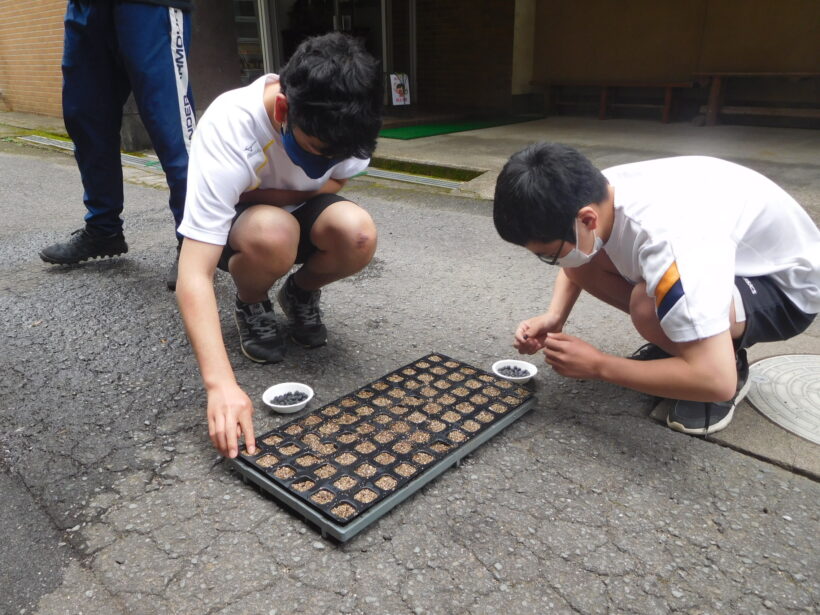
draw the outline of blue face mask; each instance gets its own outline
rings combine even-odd
[[[293,163],[301,168],[310,179],[317,179],[323,176],[331,167],[339,162],[339,160],[329,158],[309,152],[302,148],[297,141],[290,125],[286,123],[283,132],[283,142],[284,148],[290,159]]]

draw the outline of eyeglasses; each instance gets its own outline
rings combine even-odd
[[[562,239],[561,243],[558,250],[551,256],[549,256],[542,254],[537,254],[537,257],[543,262],[549,265],[556,265],[562,251],[565,240]]]

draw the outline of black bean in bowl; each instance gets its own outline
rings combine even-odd
[[[291,391],[277,396],[272,399],[272,403],[276,405],[283,406],[293,405],[301,402],[307,399],[309,397],[306,393],[299,391]]]
[[[498,373],[504,376],[513,377],[517,378],[529,376],[530,374],[529,370],[523,369],[516,366],[504,366],[497,369]]]

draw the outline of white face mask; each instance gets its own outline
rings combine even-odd
[[[592,251],[588,254],[582,252],[578,247],[578,219],[576,218],[575,223],[576,245],[571,251],[564,256],[557,259],[556,264],[563,268],[572,268],[581,266],[587,264],[597,253],[603,245],[601,238],[596,235],[593,229],[594,243]]]

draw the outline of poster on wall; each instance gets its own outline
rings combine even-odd
[[[409,78],[407,74],[403,73],[390,74],[392,100],[393,106],[405,105],[409,105],[410,103]]]

